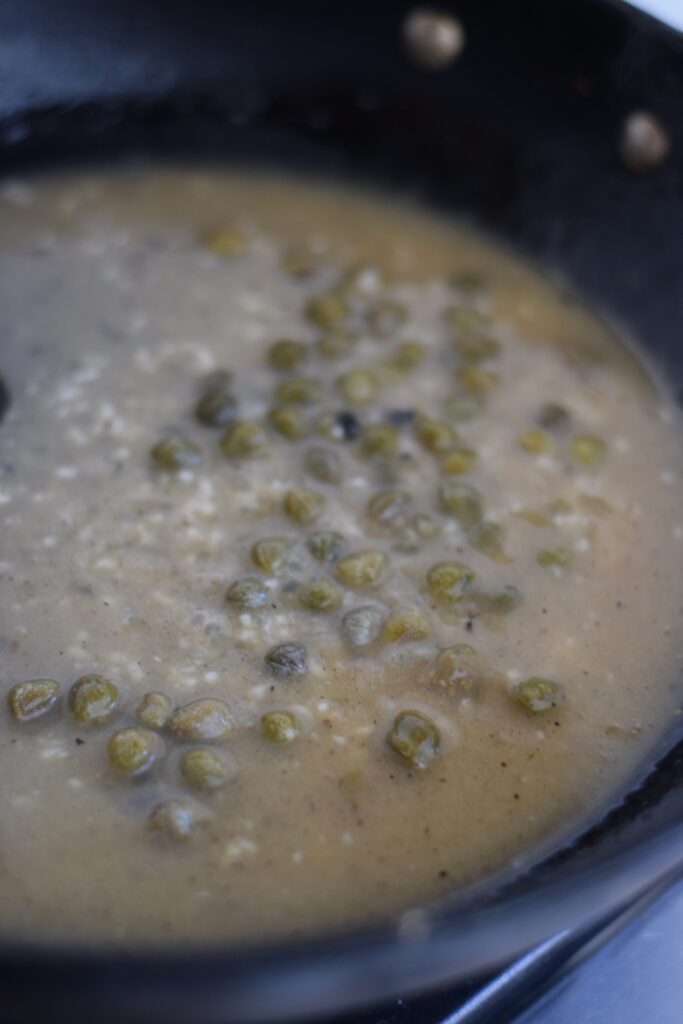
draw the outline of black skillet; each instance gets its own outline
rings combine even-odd
[[[484,226],[565,280],[610,319],[640,339],[677,390],[683,383],[683,40],[623,5],[595,0],[460,0],[455,9],[465,26],[468,44],[460,60],[443,72],[429,74],[410,66],[401,47],[399,25],[409,5],[399,0],[253,0],[249,3],[112,0],[0,0],[0,156],[6,174],[86,159],[108,160],[128,153],[267,162],[320,175],[378,183]],[[427,929],[402,938],[390,927],[259,950],[214,950],[193,954],[112,956],[90,949],[56,951],[4,941],[0,946],[0,1016],[4,1024],[74,1020],[223,1024],[322,1014],[485,974],[558,930],[606,919],[650,887],[676,875],[683,864],[683,748],[672,730],[669,754],[625,802],[579,841],[507,887],[459,904],[434,907]],[[671,138],[671,154],[655,172],[637,176],[622,166],[615,142],[622,118],[642,107],[657,113]]]

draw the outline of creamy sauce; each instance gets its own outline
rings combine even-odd
[[[0,715],[0,755],[3,774],[0,885],[4,933],[121,944],[254,940],[345,927],[394,916],[487,878],[520,869],[594,818],[635,779],[680,715],[683,593],[683,506],[679,414],[632,356],[597,319],[525,266],[484,241],[416,209],[325,187],[263,176],[141,170],[5,184],[0,217],[1,367],[14,401],[0,429],[0,639],[4,690],[25,679],[57,680],[62,696],[50,710],[28,722]],[[162,691],[174,707],[208,697],[228,704],[233,731],[211,746],[226,769],[226,783],[211,791],[193,791],[178,767],[190,746],[162,727],[153,766],[132,780],[116,772],[108,758],[108,741],[120,729],[141,726],[134,712],[148,691]],[[224,431],[199,424],[193,413],[207,373],[229,368],[239,418],[263,426],[267,453],[252,459],[226,457],[218,443]],[[306,544],[313,530],[343,534],[348,553],[372,549],[388,556],[378,582],[363,590],[345,585],[335,564],[315,561]],[[294,375],[316,380],[321,397],[298,408],[306,436],[291,442],[267,424],[277,385]],[[310,299],[331,292],[343,295],[355,344],[339,359],[324,358],[316,345],[326,333],[306,313]],[[479,550],[471,527],[447,512],[438,490],[447,481],[466,483],[481,495],[483,519],[500,527],[499,548]],[[74,680],[93,672],[118,687],[118,704],[102,724],[76,722],[67,697]],[[406,760],[385,740],[398,713],[417,711],[439,732],[424,769]],[[383,629],[368,652],[351,652],[341,639],[347,612],[371,604]],[[485,667],[471,688],[437,668],[440,649],[471,644]],[[475,573],[460,600],[444,602],[426,581],[431,566],[454,561]],[[267,650],[289,640],[306,646],[307,672],[282,679],[267,673]],[[155,464],[149,450],[167,437],[181,437],[201,451],[201,460],[169,472]],[[160,803],[189,799],[190,834],[181,840],[149,827]],[[303,525],[282,512],[292,487],[310,488],[325,500],[314,523]],[[558,687],[552,706],[534,714],[515,701],[518,684],[538,676]],[[249,554],[254,542],[274,535],[292,540],[283,566],[261,573]],[[370,498],[390,488],[412,497],[391,525],[378,525],[366,512]],[[338,378],[357,368],[369,370],[379,392],[367,405],[348,404]],[[305,343],[305,361],[289,376],[268,364],[268,348],[283,337]],[[246,612],[224,599],[229,586],[246,576],[255,577],[268,600]],[[396,423],[396,452],[380,457],[363,454],[363,428]],[[260,718],[272,709],[289,711],[298,731],[290,743],[264,739]],[[322,415],[350,413],[361,437],[331,441],[317,432]],[[306,470],[306,453],[313,447],[335,452],[338,481],[322,482]],[[333,597],[328,615],[303,608],[301,591],[322,576]],[[448,451],[431,452],[445,421],[457,433],[445,447],[460,453],[464,474],[443,474]],[[449,398],[473,392],[482,409],[469,421],[448,421]],[[410,372],[395,365],[399,345],[419,341],[425,359]],[[594,465],[577,461],[576,437],[605,442]],[[491,610],[491,597],[505,586],[520,592],[505,615]],[[489,339],[489,359],[469,361],[467,343]],[[421,627],[402,637],[394,616],[407,612]],[[559,402],[569,419],[543,423],[546,404]],[[204,230],[227,226],[230,255]],[[305,267],[293,265],[291,245],[305,246]]]

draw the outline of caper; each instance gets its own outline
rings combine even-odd
[[[321,577],[303,585],[298,592],[299,600],[302,606],[309,611],[320,614],[330,613],[338,609],[341,603],[341,595],[339,590],[327,577]]]
[[[294,370],[302,363],[306,356],[306,347],[302,342],[289,339],[283,339],[275,342],[269,347],[267,354],[267,359],[270,366],[277,370],[288,371]]]
[[[439,490],[439,501],[442,511],[458,520],[464,528],[469,528],[481,519],[483,514],[482,501],[479,492],[468,484],[458,480],[446,479],[441,484]]]
[[[393,527],[400,525],[405,516],[408,505],[412,502],[412,496],[409,492],[394,490],[385,490],[376,494],[368,501],[367,514],[374,524],[385,527]]]
[[[307,525],[315,521],[320,515],[325,504],[325,497],[309,489],[299,487],[290,489],[285,495],[283,501],[283,510],[288,517],[298,524]]]
[[[235,420],[237,408],[237,403],[233,396],[225,392],[215,391],[206,394],[200,399],[195,408],[195,418],[205,426],[214,427],[224,427]]]
[[[503,544],[506,533],[500,524],[488,520],[484,520],[472,526],[468,532],[468,541],[474,548],[493,560],[497,562],[507,562],[511,559],[505,555]]]
[[[571,457],[577,462],[588,467],[597,467],[603,462],[606,454],[606,446],[604,441],[599,438],[592,435],[577,435],[572,439],[570,449]]]
[[[341,466],[339,457],[335,451],[321,447],[315,447],[308,450],[304,456],[304,467],[307,473],[321,482],[333,484],[339,483],[341,479]]]
[[[84,723],[94,722],[101,725],[113,711],[118,701],[119,691],[115,685],[100,675],[90,674],[79,678],[72,686],[69,693],[69,706],[72,713],[77,722]]]
[[[445,309],[443,313],[443,319],[447,326],[463,334],[475,333],[490,326],[490,315],[471,306],[452,306]]]
[[[361,653],[372,647],[379,637],[383,620],[383,613],[378,607],[370,605],[363,605],[349,611],[342,620],[341,634],[344,642],[351,650],[357,653]]]
[[[457,371],[456,377],[461,388],[466,392],[479,395],[488,393],[498,387],[500,380],[499,375],[490,371],[487,371],[475,365],[468,365]]]
[[[151,691],[144,694],[135,711],[135,715],[142,724],[151,729],[161,729],[165,724],[172,710],[173,706],[171,699],[164,693],[157,691]]]
[[[540,409],[537,416],[537,423],[543,428],[555,431],[559,431],[568,427],[571,420],[569,412],[561,405],[554,403],[546,403]]]
[[[278,403],[285,405],[314,405],[322,400],[323,392],[319,381],[313,378],[293,376],[286,378],[279,383],[275,391],[275,398]]]
[[[572,513],[572,505],[563,498],[558,498],[549,503],[547,507],[548,514],[553,521],[559,520]]]
[[[355,294],[363,297],[367,297],[377,293],[382,284],[382,274],[379,268],[373,264],[366,262],[359,262],[348,267],[343,276],[341,285],[346,293]]]
[[[191,441],[176,436],[161,440],[151,448],[150,454],[153,461],[159,468],[170,471],[176,471],[196,465],[201,461],[201,449]]]
[[[339,533],[335,531],[315,531],[309,535],[307,542],[307,546],[312,555],[319,561],[329,563],[336,562],[345,553],[346,547],[346,542],[343,536]]]
[[[110,738],[107,745],[107,752],[110,763],[120,773],[131,776],[138,776],[147,772],[153,765],[158,755],[160,747],[159,740],[156,734],[148,729],[134,727],[123,729],[113,734]]]
[[[216,751],[206,748],[197,748],[184,753],[180,761],[179,768],[184,781],[194,789],[209,790],[218,788],[226,783],[234,774],[233,767],[226,762]]]
[[[444,456],[439,465],[439,470],[442,475],[465,475],[473,472],[476,466],[477,458],[477,454],[475,450],[460,446],[456,446]]]
[[[362,405],[374,402],[377,398],[379,387],[376,375],[371,370],[355,369],[339,377],[336,382],[336,386],[339,393],[344,400],[353,405]]]
[[[278,678],[282,679],[305,674],[308,670],[308,657],[306,647],[298,642],[290,641],[276,645],[269,649],[265,656],[265,665],[270,674]]]
[[[460,643],[441,650],[435,659],[434,681],[436,685],[443,687],[450,693],[455,693],[463,696],[475,694],[479,689],[482,682],[490,672],[490,668],[485,658],[472,646],[466,643]]]
[[[427,571],[426,578],[427,589],[430,595],[439,602],[448,604],[460,601],[470,588],[476,574],[467,566],[461,563],[444,561],[434,565]]]
[[[507,584],[486,593],[479,593],[474,596],[476,604],[481,611],[496,615],[507,614],[516,609],[522,602],[523,598],[521,593],[515,585]]]
[[[45,679],[35,679],[16,684],[8,691],[8,703],[12,714],[17,721],[23,722],[31,720],[41,716],[50,710],[55,704],[59,695],[59,684],[53,680]]]
[[[432,632],[431,624],[424,614],[418,610],[411,609],[397,611],[391,614],[385,622],[381,634],[381,639],[384,644],[417,642],[428,638]]]
[[[556,705],[558,696],[558,687],[554,682],[540,677],[531,677],[517,684],[511,691],[514,700],[527,711],[536,713],[548,710]]]
[[[414,370],[423,362],[426,357],[427,353],[424,346],[419,342],[412,340],[408,340],[399,344],[390,354],[388,358],[382,365],[388,370],[401,375],[410,373]]]
[[[348,356],[354,347],[357,341],[357,335],[345,330],[336,330],[325,333],[316,343],[316,347],[321,356],[330,361],[335,361],[343,359]]]
[[[554,548],[541,550],[536,554],[536,560],[539,565],[544,568],[560,571],[570,565],[571,561],[571,553],[564,547],[559,546]]]
[[[330,291],[314,297],[308,303],[305,311],[308,319],[318,326],[325,328],[332,328],[340,324],[349,316],[350,308],[343,294],[337,291]]]
[[[270,743],[289,743],[296,738],[299,732],[298,721],[293,713],[285,710],[273,710],[263,714],[260,721],[262,737]]]
[[[388,557],[384,552],[371,549],[357,552],[338,561],[336,568],[338,578],[345,585],[355,589],[363,589],[375,585],[388,566]]]
[[[167,726],[178,741],[185,743],[207,742],[221,740],[231,732],[234,726],[229,708],[222,700],[215,698],[201,698],[178,708],[168,717]]]
[[[443,414],[447,419],[457,423],[462,422],[467,422],[482,414],[485,408],[485,403],[480,395],[472,394],[455,394],[448,397],[444,402],[442,406]]]
[[[527,452],[534,454],[544,454],[550,452],[551,446],[547,437],[539,430],[535,428],[529,428],[520,434],[518,439],[520,447]]]
[[[263,538],[254,543],[250,553],[253,564],[265,573],[271,575],[286,564],[291,550],[294,545],[294,541],[290,537],[275,536]]]
[[[211,817],[210,813],[204,808],[192,801],[185,799],[172,799],[159,804],[153,809],[148,819],[148,824],[151,829],[161,832],[173,839],[184,839],[190,835],[195,825],[205,822]]]
[[[476,363],[496,358],[500,355],[501,349],[501,345],[499,341],[491,337],[485,336],[477,336],[475,337],[463,338],[458,341],[456,345],[456,350],[459,356],[464,362],[471,363]]]
[[[292,406],[275,406],[269,410],[268,419],[271,426],[275,431],[288,440],[295,441],[300,439],[306,434],[306,425],[302,414],[299,408]]]
[[[217,256],[223,258],[232,258],[242,255],[248,247],[249,241],[245,233],[237,227],[227,227],[212,228],[207,230],[202,234],[201,241],[204,247]]]
[[[367,317],[370,330],[375,337],[384,338],[396,332],[408,318],[408,311],[402,304],[395,302],[383,302],[370,310]]]
[[[441,739],[439,729],[430,718],[418,711],[405,709],[396,716],[392,727],[386,735],[386,741],[391,748],[414,768],[424,770],[439,753]]]
[[[425,416],[419,416],[416,422],[416,435],[421,444],[429,451],[436,454],[444,453],[450,450],[458,441],[458,436],[456,432],[448,423]]]
[[[268,602],[268,592],[262,580],[254,576],[247,576],[235,580],[228,589],[225,596],[227,602],[241,612],[251,611],[262,607]]]
[[[200,395],[205,396],[212,394],[224,394],[229,393],[232,386],[234,376],[232,372],[224,368],[220,368],[210,372],[202,378],[200,386]]]
[[[222,452],[227,458],[238,459],[260,457],[267,453],[269,442],[268,436],[260,424],[252,421],[235,421],[223,434],[219,443]]]
[[[588,494],[580,494],[579,499],[580,504],[591,514],[602,516],[609,515],[613,510],[607,501],[597,496]]]
[[[425,513],[417,513],[410,521],[410,525],[419,537],[425,540],[431,540],[440,533],[440,527],[431,516]]]
[[[399,433],[394,425],[381,423],[376,423],[365,427],[361,435],[360,448],[363,455],[370,458],[381,456],[386,457],[397,453],[399,441]]]

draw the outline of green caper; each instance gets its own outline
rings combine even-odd
[[[275,406],[268,412],[268,419],[271,426],[275,431],[288,440],[296,441],[302,438],[306,431],[306,427],[304,419],[300,409],[294,406]]]
[[[191,441],[176,436],[163,439],[153,446],[150,452],[151,457],[157,467],[169,471],[177,471],[197,465],[201,460],[201,449]]]
[[[306,406],[316,404],[322,400],[323,394],[320,382],[313,378],[294,376],[286,378],[279,383],[275,391],[276,402],[286,405]]]
[[[565,547],[559,546],[554,548],[540,550],[536,556],[536,560],[539,565],[544,568],[559,571],[563,570],[571,564],[571,554]]]
[[[338,561],[336,568],[338,578],[344,585],[356,589],[363,589],[372,586],[377,583],[388,565],[388,557],[384,552],[371,549],[357,552]]]
[[[316,347],[321,356],[330,361],[337,361],[343,359],[349,355],[357,342],[357,335],[345,330],[335,330],[325,333],[316,343]]]
[[[201,698],[178,708],[168,717],[167,726],[178,741],[184,743],[206,742],[222,740],[233,730],[234,725],[228,706],[222,700],[215,698]]]
[[[544,454],[551,452],[551,444],[547,437],[539,430],[535,428],[529,428],[519,435],[518,441],[521,448],[527,452],[533,454]]]
[[[517,684],[511,691],[512,697],[521,707],[530,712],[536,713],[548,710],[556,705],[559,691],[557,685],[552,681],[539,677],[531,677]]]
[[[302,525],[309,525],[319,517],[325,504],[325,497],[307,488],[291,488],[285,495],[283,501],[283,510],[287,516],[295,522]]]
[[[220,368],[210,372],[201,379],[200,386],[200,395],[205,396],[212,394],[225,394],[230,392],[233,384],[234,376],[232,372],[224,368]]]
[[[456,345],[456,350],[459,356],[464,362],[471,363],[476,363],[485,361],[496,358],[500,355],[501,349],[501,343],[494,338],[483,335],[460,339]]]
[[[185,799],[172,799],[158,804],[152,811],[148,819],[148,825],[150,829],[161,832],[172,839],[185,839],[191,834],[195,826],[208,820],[211,816],[207,810],[193,801]]]
[[[410,521],[410,525],[419,537],[425,540],[430,540],[437,536],[440,532],[439,524],[429,515],[425,513],[417,513]]]
[[[337,389],[342,398],[350,404],[357,405],[370,404],[376,400],[378,393],[379,387],[376,375],[371,370],[355,369],[339,377],[336,382]]]
[[[419,366],[425,359],[427,355],[425,347],[419,342],[412,340],[408,340],[399,344],[390,354],[388,358],[383,364],[386,368],[398,374],[409,374]]]
[[[417,642],[428,638],[432,632],[432,628],[428,618],[420,611],[415,609],[397,610],[391,614],[384,623],[381,635],[382,642],[386,644]]]
[[[201,240],[203,246],[217,256],[221,258],[233,258],[241,255],[247,250],[249,242],[247,235],[237,227],[231,226],[211,228],[203,232]]]
[[[227,458],[236,459],[255,458],[267,454],[269,443],[268,435],[261,425],[252,421],[235,421],[223,434],[219,443],[221,451]]]
[[[337,452],[321,447],[315,447],[306,451],[304,458],[304,468],[308,474],[321,482],[332,484],[340,483],[341,477],[341,464]]]
[[[393,725],[386,736],[387,743],[396,753],[413,767],[423,771],[439,753],[441,740],[439,729],[430,718],[416,710],[404,710],[395,717]]]
[[[374,264],[367,262],[357,262],[346,269],[342,279],[341,286],[347,294],[357,295],[362,297],[366,297],[375,293],[381,287],[383,279],[380,269]]]
[[[390,424],[376,423],[365,427],[361,434],[360,445],[361,453],[368,458],[393,456],[398,451],[399,439],[399,433],[396,427]]]
[[[444,456],[439,465],[439,470],[442,475],[464,475],[472,473],[476,467],[477,457],[476,451],[462,446],[456,446]]]
[[[588,494],[581,494],[579,497],[579,502],[587,512],[596,515],[603,516],[611,514],[613,510],[609,503],[604,499],[594,495]]]
[[[537,416],[537,423],[543,428],[555,431],[560,431],[565,429],[569,426],[571,419],[569,412],[561,405],[554,403],[546,403],[540,409]]]
[[[374,495],[369,501],[367,507],[367,514],[372,522],[382,527],[393,528],[402,524],[408,507],[412,501],[412,496],[409,492],[394,490],[385,490]]]
[[[500,524],[488,520],[484,520],[471,527],[468,533],[468,541],[474,548],[493,560],[500,563],[508,562],[512,560],[505,554],[503,545],[506,532]]]
[[[470,421],[483,413],[485,406],[484,401],[480,395],[472,394],[455,394],[448,397],[444,402],[442,406],[443,414],[446,419],[457,423]]]
[[[315,613],[322,614],[330,613],[338,609],[341,603],[341,595],[339,590],[327,577],[321,577],[303,585],[298,592],[300,604],[307,610]]]
[[[462,334],[476,333],[490,326],[490,315],[471,306],[452,306],[444,309],[443,318],[447,326]]]
[[[371,605],[363,605],[349,611],[342,620],[341,634],[344,642],[351,650],[357,653],[362,653],[372,647],[379,637],[383,620],[383,612],[378,607]]]
[[[149,729],[161,729],[165,724],[173,708],[172,700],[164,693],[157,691],[151,691],[144,694],[135,711],[136,718]]]
[[[604,461],[606,454],[606,445],[604,441],[597,437],[592,435],[577,435],[572,439],[570,450],[571,456],[573,460],[587,467],[597,467]]]
[[[496,615],[508,614],[516,609],[522,602],[523,598],[521,593],[515,585],[507,584],[488,592],[474,595],[475,602],[480,611]]]
[[[275,342],[269,347],[267,354],[268,363],[275,369],[283,371],[290,371],[296,369],[304,360],[306,356],[306,347],[302,342],[289,339],[283,339]]]
[[[304,675],[308,670],[308,655],[305,646],[297,642],[290,641],[276,645],[269,649],[265,656],[265,665],[270,674],[280,679],[288,678],[299,675]]]
[[[288,560],[294,542],[290,537],[274,536],[264,538],[254,543],[251,549],[251,559],[254,565],[265,573],[271,575],[284,566]]]
[[[327,329],[336,327],[346,320],[350,313],[350,308],[343,294],[337,291],[328,291],[309,300],[305,311],[308,319],[318,326]]]
[[[254,576],[247,576],[235,580],[228,589],[225,596],[227,602],[241,612],[251,611],[265,606],[268,600],[268,592],[262,580]]]
[[[94,722],[101,725],[113,711],[118,701],[119,691],[115,685],[100,675],[90,674],[79,678],[72,686],[69,693],[69,707],[76,721],[82,723]]]
[[[472,695],[478,692],[483,681],[490,673],[490,668],[486,659],[472,646],[466,643],[460,643],[441,650],[435,659],[434,683],[451,693],[463,696]]]
[[[312,555],[319,561],[327,563],[335,562],[342,557],[346,550],[346,542],[343,536],[339,533],[335,531],[315,531],[309,535],[307,542],[307,546]]]
[[[461,563],[444,561],[434,565],[427,571],[426,578],[427,589],[430,595],[438,602],[448,604],[455,603],[461,600],[470,588],[476,574],[467,566]]]
[[[482,518],[483,512],[482,501],[479,492],[468,484],[454,479],[446,479],[441,484],[439,490],[439,501],[442,511],[458,520],[464,528],[468,528],[472,526]]]
[[[571,504],[563,498],[558,498],[548,504],[547,509],[548,514],[553,521],[557,521],[571,514],[572,510]]]
[[[107,745],[107,752],[110,763],[120,773],[131,776],[138,776],[148,772],[157,758],[160,747],[159,739],[155,733],[148,729],[133,727],[123,729],[113,734],[110,738]]]
[[[368,323],[371,333],[376,337],[383,338],[395,333],[404,324],[408,317],[408,311],[402,304],[395,302],[384,302],[372,308],[367,315]]]
[[[497,388],[500,382],[499,375],[490,371],[487,371],[476,365],[468,365],[458,370],[456,376],[460,387],[465,391],[472,394],[485,394]]]
[[[448,423],[425,416],[419,416],[416,421],[416,434],[419,442],[429,451],[438,455],[447,452],[458,442],[458,436],[456,432]]]
[[[262,737],[270,743],[289,743],[296,738],[299,732],[298,721],[293,713],[285,710],[273,710],[263,714],[260,721]]]
[[[216,751],[206,748],[197,748],[184,753],[179,764],[180,772],[186,784],[195,789],[204,790],[216,789],[225,784],[234,774],[233,768]]]
[[[195,418],[205,426],[214,427],[225,427],[236,419],[237,403],[233,396],[226,392],[214,391],[206,394],[200,399],[195,408]]]
[[[32,720],[45,714],[55,705],[59,695],[59,684],[53,680],[45,679],[35,679],[16,684],[8,691],[8,703],[12,714],[17,721],[24,722]]]

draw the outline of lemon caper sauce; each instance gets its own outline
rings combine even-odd
[[[598,320],[522,264],[470,235],[407,206],[270,176],[139,170],[7,183],[0,191],[0,277],[3,373],[14,401],[0,428],[0,636],[5,707],[0,716],[0,757],[3,771],[0,892],[3,933],[123,945],[253,940],[342,928],[388,918],[524,866],[598,816],[645,768],[680,715],[679,671],[683,658],[683,498],[679,414],[634,358]]]

